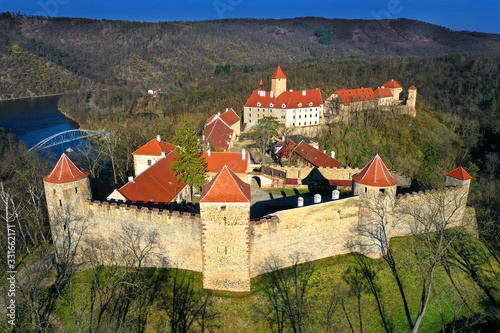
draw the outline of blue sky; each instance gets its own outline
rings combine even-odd
[[[500,33],[500,0],[354,0],[350,1],[326,0],[310,0],[306,1],[290,0],[196,0],[145,0],[26,0],[12,1],[0,0],[0,11],[7,11],[52,16],[100,18],[146,21],[200,20],[224,18],[289,18],[305,16],[317,16],[329,18],[360,18],[364,19],[405,17],[445,26],[454,30],[465,30]]]

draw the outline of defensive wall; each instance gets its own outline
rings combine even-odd
[[[353,248],[348,246],[361,238],[356,233],[357,226],[374,218],[373,214],[382,201],[392,222],[388,224],[387,232],[389,237],[409,235],[415,230],[414,216],[444,207],[445,215],[451,216],[447,222],[446,228],[462,225],[469,186],[452,186],[445,189],[414,193],[396,197],[388,194],[363,195],[281,211],[257,220],[249,220],[250,205],[210,204],[201,208],[201,215],[110,202],[86,201],[82,208],[91,224],[87,231],[90,238],[116,239],[125,225],[132,225],[144,234],[153,231],[158,232],[159,247],[158,252],[167,258],[169,266],[196,271],[204,273],[204,287],[212,289],[243,291],[250,290],[250,278],[273,269],[290,266],[296,263],[320,259],[357,250],[373,258],[381,256],[378,248]],[[143,266],[161,267],[164,263],[154,256],[149,262],[145,262]],[[74,185],[67,188],[75,193]]]
[[[175,211],[163,210],[156,208],[139,207],[132,205],[93,201],[88,201],[84,203],[88,211],[88,217],[92,225],[88,230],[90,237],[114,238],[123,230],[123,226],[131,224],[146,234],[152,231],[157,231],[159,236],[158,241],[160,254],[166,257],[170,266],[185,269],[202,272],[201,226],[200,215]],[[154,267],[161,265],[160,261],[154,260],[145,265]]]

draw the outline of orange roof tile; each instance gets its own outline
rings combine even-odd
[[[251,199],[251,192],[250,185],[244,182],[243,182],[226,164],[211,181],[203,186],[200,203],[248,203]]]
[[[382,87],[378,87],[374,92],[374,97],[377,98],[393,97],[393,95],[390,89],[388,88]]]
[[[205,123],[208,124],[212,122],[217,116],[217,114],[213,114],[212,116],[207,119]]]
[[[411,90],[417,90],[417,88],[413,85],[408,89]]]
[[[346,165],[332,157],[324,153],[303,141],[301,141],[297,146],[297,147],[294,151],[309,162],[317,167],[323,167],[338,168]]]
[[[397,180],[392,176],[382,160],[378,154],[362,169],[362,171],[352,177],[353,180],[360,184],[371,186],[382,187],[388,187],[393,186],[398,184]]]
[[[175,160],[175,152],[173,152],[161,159],[137,176],[133,181],[122,186],[118,191],[129,200],[135,202],[141,201],[146,203],[152,200],[157,203],[167,203],[173,200],[178,193],[186,186],[186,182],[178,182],[177,177],[171,169],[171,165]]]
[[[269,108],[286,109],[297,108],[318,107],[323,104],[321,93],[320,89],[309,90],[305,90],[305,96],[303,91],[284,91],[278,96],[271,97],[271,92],[257,89],[252,94],[245,104],[244,107],[256,107]]]
[[[245,173],[248,169],[250,158],[248,150],[245,154],[245,160],[242,159],[242,153],[234,152],[236,153],[228,152],[215,152],[211,151],[209,157],[208,152],[204,152],[202,155],[206,162],[207,168],[207,172],[211,172],[214,173],[218,172],[226,165],[232,170],[236,173]]]
[[[229,126],[231,126],[236,123],[241,119],[232,108],[220,115],[220,118]]]
[[[339,90],[334,93],[339,96],[340,99],[345,106],[349,106],[353,102],[357,102],[374,100],[374,93],[372,88],[361,88],[357,89]]]
[[[447,173],[446,175],[460,180],[469,180],[474,178],[461,166]]]
[[[216,119],[206,126],[203,132],[204,142],[209,144],[210,148],[217,149],[228,149],[231,138],[233,134],[233,130],[223,121],[218,116]]]
[[[286,158],[288,157],[288,153],[292,151],[296,147],[296,143],[292,140],[289,138],[284,139],[286,140],[276,143],[272,148],[272,150],[275,155],[281,158]]]
[[[278,66],[278,67],[274,73],[271,77],[271,79],[280,79],[287,78],[285,74],[283,72],[280,66]]]
[[[63,183],[67,183],[76,181],[81,180],[89,176],[88,172],[81,169],[73,163],[67,155],[63,153],[52,171],[52,172],[43,179],[45,182],[59,184]]]
[[[157,139],[153,139],[132,153],[134,155],[152,155],[161,156],[164,151],[166,155],[167,154],[174,150],[176,147],[174,144],[168,143],[164,141],[158,141]]]
[[[402,86],[393,79],[391,79],[391,80],[387,82],[387,83],[383,85],[386,88],[402,88]]]

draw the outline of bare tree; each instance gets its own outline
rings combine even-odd
[[[292,259],[294,264],[290,267],[278,269],[283,266],[281,261],[275,257],[270,258],[266,264],[266,270],[270,272],[265,275],[267,286],[266,295],[273,308],[278,331],[283,331],[285,323],[284,317],[289,324],[293,332],[307,332],[307,321],[310,309],[308,294],[311,288],[310,282],[315,270],[311,263],[298,264],[304,260],[303,255],[296,253]]]

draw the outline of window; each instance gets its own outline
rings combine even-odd
[[[257,106],[260,107],[261,105],[260,101],[259,103],[258,101]]]
[[[299,127],[301,124],[301,122],[299,122]]]
[[[60,207],[62,207],[62,201],[60,199],[59,202]]]
[[[53,189],[53,195],[56,195],[56,189]]]
[[[249,120],[249,123],[251,123],[251,120]]]
[[[295,119],[295,115],[294,114],[293,119]]]
[[[79,188],[75,187],[75,193],[78,193],[78,189]]]
[[[366,194],[367,192],[367,188],[365,186],[364,191]]]
[[[301,118],[301,115],[299,115],[299,118]]]
[[[302,105],[302,103],[298,103],[298,107],[301,107]]]
[[[284,102],[282,105],[282,108],[286,108],[286,104]]]
[[[275,105],[272,103],[271,102],[269,106],[272,107]]]
[[[385,194],[385,189],[379,189],[379,194]]]
[[[226,211],[226,206],[224,205],[220,207],[221,212],[222,211]]]
[[[152,161],[151,160],[147,160],[147,165],[150,166],[151,166]]]

